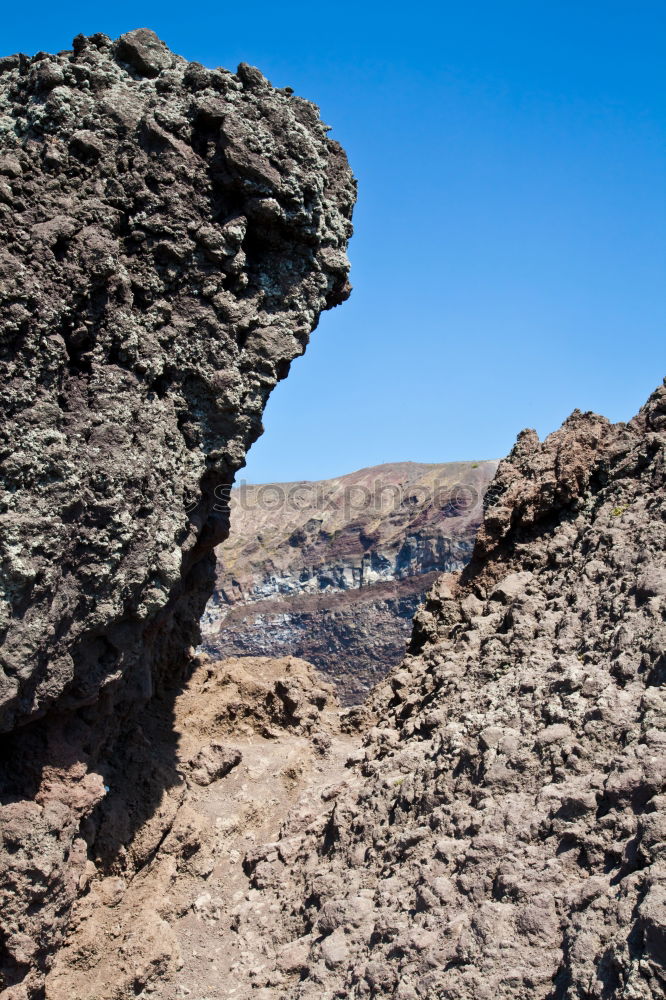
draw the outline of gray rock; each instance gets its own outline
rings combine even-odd
[[[613,426],[595,414],[576,414],[541,444],[534,434],[522,435],[512,454],[499,467],[471,563],[453,587],[436,585],[417,621],[409,656],[371,696],[367,713],[380,722],[366,732],[361,749],[349,755],[348,780],[331,801],[322,796],[321,821],[301,839],[298,854],[263,880],[257,902],[308,928],[314,955],[320,943],[323,961],[308,966],[291,986],[290,997],[396,997],[501,1000],[571,998],[653,1000],[664,995],[666,782],[663,609],[658,598],[666,557],[665,421],[666,387],[659,388],[633,422]],[[372,932],[351,919],[360,886],[372,903]],[[296,816],[282,828],[281,837],[293,838]]]
[[[165,786],[179,787],[175,764],[149,763],[138,788],[125,788],[125,775],[137,766],[133,748],[148,739],[132,720],[157,691],[168,720],[168,704],[199,640],[198,622],[214,582],[214,547],[228,532],[228,512],[217,500],[244,462],[246,450],[262,431],[261,415],[271,390],[305,348],[322,312],[348,297],[345,256],[356,187],[343,153],[310,103],[272,87],[253,73],[206,70],[175,55],[151,32],[140,28],[112,43],[106,35],[77,36],[71,52],[5,58],[0,64],[0,104],[5,125],[0,133],[0,338],[2,482],[0,496],[0,729],[5,734],[0,769],[0,821],[7,848],[0,858],[0,904],[6,950],[0,984],[39,994],[45,965],[61,934],[71,901],[86,880],[86,850],[113,866],[121,856],[131,868],[131,833],[157,810]]]
[[[120,36],[115,45],[115,52],[117,59],[128,64],[141,75],[151,78],[158,76],[160,72],[172,66],[175,58],[168,48],[153,31],[144,28],[132,31]]]

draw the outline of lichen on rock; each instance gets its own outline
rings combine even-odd
[[[214,580],[213,546],[226,536],[228,516],[218,490],[229,485],[261,429],[261,415],[269,393],[305,348],[321,312],[348,296],[346,249],[356,188],[345,157],[311,103],[272,86],[259,71],[243,64],[235,73],[186,62],[149,31],[141,28],[114,41],[102,34],[75,38],[72,52],[7,57],[0,62],[0,329],[2,492],[0,496],[0,666],[0,731],[5,733],[5,799],[32,799],[42,780],[43,758],[92,766],[102,742],[122,731],[124,718],[186,669],[188,649],[198,642],[198,622]],[[2,962],[6,984],[25,979],[26,965],[38,968],[49,945],[35,916],[17,935],[22,911],[49,888],[45,924],[63,911],[64,859],[81,817],[62,820],[61,857],[33,893],[11,884],[12,905],[4,911],[7,955]],[[41,813],[43,841],[56,836]]]

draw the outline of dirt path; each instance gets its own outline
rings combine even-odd
[[[168,1000],[192,996],[193,1000],[221,1000],[246,996],[248,981],[261,972],[262,956],[271,957],[275,938],[262,935],[262,928],[275,923],[259,890],[251,889],[242,861],[259,846],[274,844],[287,814],[296,812],[299,825],[305,827],[316,818],[323,790],[345,779],[345,762],[355,747],[351,738],[337,735],[324,756],[316,751],[310,738],[284,735],[279,741],[257,738],[234,745],[243,753],[243,761],[225,778],[193,794],[187,804],[207,820],[212,832],[214,869],[208,879],[192,880],[188,912],[173,925],[183,963],[170,984],[162,984],[153,995]],[[255,933],[237,927],[239,913],[251,906]]]
[[[340,709],[329,687],[309,663],[289,657],[280,659],[241,658],[215,663],[205,659],[177,700],[170,741],[176,733],[179,781],[168,788],[148,821],[125,846],[114,869],[102,878],[92,864],[89,888],[76,907],[67,937],[46,980],[46,1000],[127,1000],[136,996],[161,1000],[206,1000],[261,999],[266,989],[251,987],[255,980],[265,986],[268,968],[271,986],[288,988],[299,966],[279,951],[304,933],[298,924],[280,927],[269,896],[250,883],[261,884],[254,866],[278,857],[288,865],[290,848],[322,814],[322,807],[349,774],[345,765],[359,741],[340,732]],[[160,759],[160,740],[152,730],[144,752],[153,764]],[[275,845],[288,818],[290,836]],[[131,788],[132,774],[124,776]]]

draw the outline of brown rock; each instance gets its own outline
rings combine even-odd
[[[354,704],[404,656],[414,614],[435,580],[435,573],[460,570],[469,559],[482,511],[482,498],[496,462],[440,464],[395,463],[370,468],[323,482],[280,483],[257,486],[243,485],[229,494],[233,534],[218,551],[217,587],[203,618],[204,649],[213,657],[230,655],[295,655],[313,663],[335,683],[343,703]]]
[[[368,714],[377,721],[348,760],[348,780],[332,799],[323,789],[320,821],[300,841],[301,864],[261,875],[254,904],[306,927],[313,958],[287,995],[304,1000],[323,996],[551,1000],[554,996],[649,1000],[663,996],[665,927],[663,855],[666,710],[663,621],[657,593],[666,563],[666,488],[663,458],[666,400],[664,385],[630,424],[611,425],[595,415],[576,414],[541,444],[534,434],[523,435],[491,485],[473,559],[454,587],[434,587],[417,621],[409,656],[369,697]],[[372,931],[350,918],[360,891],[372,906]],[[281,837],[291,839],[296,816],[282,826]]]

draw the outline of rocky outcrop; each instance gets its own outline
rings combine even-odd
[[[320,796],[320,816],[304,830],[296,815],[283,825],[279,838],[247,861],[253,907],[239,906],[235,929],[246,952],[246,994],[269,999],[359,997],[564,1000],[579,998],[650,1000],[664,995],[666,922],[666,733],[664,600],[666,596],[666,387],[661,387],[631,423],[614,425],[597,415],[577,413],[541,444],[533,431],[524,432],[491,486],[473,560],[461,576],[442,576],[418,616],[409,654],[369,702],[376,721],[348,762],[348,779]],[[264,934],[257,943],[257,913],[265,915]]]
[[[114,767],[113,740],[129,755],[128,717],[156,693],[172,691],[199,639],[198,622],[215,579],[213,547],[227,535],[228,515],[218,493],[230,485],[250,443],[259,435],[266,397],[304,348],[321,312],[348,296],[346,246],[356,189],[345,158],[311,103],[272,87],[259,71],[243,63],[235,74],[187,62],[174,54],[151,32],[139,29],[113,42],[105,35],[75,38],[72,52],[0,59],[0,362],[2,374],[1,627],[0,731],[5,732],[2,759],[2,984],[21,997],[34,988],[84,874],[91,835],[102,836],[98,822],[87,819],[113,791],[102,770]],[[136,813],[129,809],[117,848],[131,840]],[[144,810],[159,799],[157,771]]]
[[[297,596],[234,606],[226,612],[223,620],[210,633],[204,617],[202,631],[203,648],[212,656],[221,655],[222,650],[241,656],[275,656],[279,654],[298,656],[312,663],[334,682],[341,702],[346,705],[360,704],[372,686],[383,678],[404,657],[413,627],[413,619],[438,574],[432,573],[412,578],[340,592]]]
[[[408,655],[359,712],[337,713],[330,690],[302,660],[228,662],[218,667],[187,654],[214,577],[213,547],[227,531],[226,491],[259,425],[265,397],[303,347],[320,311],[344,298],[353,183],[340,148],[330,142],[313,108],[242,65],[236,75],[185,63],[142,30],[112,42],[103,35],[76,39],[72,53],[0,60],[0,197],[5,494],[2,499],[3,663],[0,895],[2,1000],[118,1000],[133,995],[230,997],[282,1000],[382,997],[470,1000],[654,1000],[666,989],[666,736],[664,599],[666,595],[666,386],[626,426],[578,412],[544,442],[525,431],[490,487],[472,561],[462,573],[440,576],[417,617]]]
[[[129,795],[155,761],[171,762],[170,736],[176,733],[178,775],[129,844],[139,874],[124,879],[122,857],[92,878],[89,895],[81,899],[46,986],[49,1000],[116,1000],[133,992],[173,1000],[188,996],[276,1000],[394,997],[529,1000],[655,1000],[664,994],[666,786],[665,607],[666,587],[666,386],[631,423],[614,425],[592,414],[576,414],[541,444],[533,432],[524,433],[490,486],[473,560],[461,574],[441,575],[419,613],[409,655],[360,709],[337,714],[330,690],[303,661],[242,658],[216,665],[204,658],[165,721],[154,698],[142,721],[143,751],[136,739],[133,761],[110,779]]]
[[[299,656],[313,663],[335,682],[343,704],[357,703],[404,655],[416,611],[438,573],[460,570],[470,558],[481,515],[483,495],[497,465],[494,461],[438,464],[396,463],[372,467],[327,481],[241,486],[230,493],[231,535],[218,551],[217,585],[202,620],[203,646],[212,657],[228,655]]]

